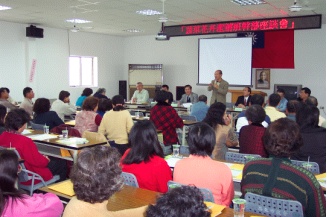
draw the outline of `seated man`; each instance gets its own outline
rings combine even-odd
[[[33,115],[33,104],[34,104],[32,100],[34,97],[34,93],[32,89],[33,88],[27,87],[26,86],[23,90],[24,99],[20,106],[20,108],[23,108],[29,115]]]
[[[165,91],[169,94],[169,98],[168,102],[170,105],[173,101],[173,95],[169,90],[169,86],[165,84],[163,86],[162,84],[161,90]]]
[[[76,107],[72,105],[70,105],[70,97],[69,99],[70,93],[67,91],[63,91],[65,90],[61,91],[59,95],[59,99],[56,100],[52,103],[51,110],[56,112],[62,121],[64,121],[64,116],[67,115],[71,115],[76,113]]]
[[[295,100],[291,100],[287,102],[286,111],[287,118],[289,118],[291,120],[296,121],[296,112],[298,109],[298,108],[300,105],[299,101]]]
[[[317,98],[313,96],[309,96],[306,101],[306,104],[311,104],[317,107],[318,109],[318,103]],[[324,125],[326,125],[326,119],[320,115],[319,114],[319,119],[318,126],[320,126],[320,127]]]
[[[204,95],[200,95],[199,97],[199,101],[197,103],[193,104],[191,108],[191,112],[190,115],[192,115],[196,117],[197,121],[202,121],[205,117],[209,108],[209,106],[207,104],[207,97]]]
[[[285,97],[285,93],[284,89],[280,88],[278,90],[277,88],[277,93],[281,98],[279,105],[276,107],[278,111],[283,112],[287,111],[286,110],[287,103],[288,101]]]
[[[245,164],[243,171],[243,175],[241,183],[242,198],[248,192],[276,198],[296,200],[300,202],[302,205],[304,216],[310,216],[321,217],[326,215],[326,203],[322,188],[314,175],[306,170],[305,168],[294,165],[289,159],[303,144],[300,132],[300,129],[297,123],[286,118],[281,118],[272,123],[267,129],[263,138],[264,145],[270,157],[271,158],[265,159],[261,158],[252,160]]]
[[[204,203],[203,196],[200,190],[195,187],[189,186],[183,186],[171,189],[168,193],[164,194],[156,200],[156,204],[152,205],[149,205],[145,215],[147,217],[175,217],[179,216],[180,217],[184,216],[191,217],[210,217],[210,213]]]
[[[244,126],[248,125],[249,124],[247,119],[245,115],[245,111],[242,111],[238,116],[236,127],[237,132],[240,132],[240,129]],[[256,94],[252,96],[250,100],[249,106],[255,105],[259,105],[263,107],[264,105],[264,100],[263,96],[259,95],[260,94]],[[266,128],[271,123],[270,118],[266,115],[265,119],[261,124]]]
[[[9,100],[9,93],[8,88],[4,87],[0,88],[0,104],[1,104],[6,107],[8,111],[12,110],[18,108],[10,102],[9,102],[8,98]]]
[[[251,88],[249,87],[245,87],[243,90],[243,96],[239,96],[235,104],[238,108],[246,108],[244,107],[249,106],[250,101],[251,97]]]
[[[268,104],[265,109],[266,114],[268,115],[271,121],[272,122],[280,118],[283,118],[287,116],[283,113],[277,110],[277,108],[276,108],[279,104],[281,97],[277,94],[271,94],[269,97]]]
[[[132,97],[131,101],[134,103],[148,103],[149,95],[148,91],[144,89],[143,88],[143,84],[142,82],[138,82],[136,86],[136,89]]]
[[[193,103],[191,104],[198,102],[198,96],[197,94],[192,92],[192,86],[190,85],[186,85],[184,86],[185,94],[183,94],[181,100],[180,98],[179,104],[181,105],[185,103]]]

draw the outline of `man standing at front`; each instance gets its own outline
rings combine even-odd
[[[224,104],[226,104],[226,96],[228,89],[229,83],[222,79],[222,71],[220,70],[216,70],[214,74],[215,78],[215,80],[212,80],[208,87],[208,91],[212,91],[211,102],[210,100],[210,105],[216,102],[220,102]]]
[[[132,102],[137,103],[148,103],[149,95],[148,91],[144,89],[143,88],[143,84],[142,82],[138,82],[136,86],[136,90],[137,89],[134,93],[132,98]]]

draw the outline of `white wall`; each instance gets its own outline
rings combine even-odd
[[[204,94],[210,97],[211,95],[204,86],[197,86],[198,56],[198,36],[178,37],[171,38],[170,41],[155,41],[154,36],[126,37],[124,45],[125,51],[124,60],[125,62],[124,67],[127,72],[127,65],[132,63],[137,64],[143,64],[159,63],[163,64],[164,70],[164,83],[167,83],[175,96],[175,86],[183,86],[187,84],[193,85],[193,91],[199,94]],[[324,24],[322,29],[306,30],[295,30],[295,69],[271,69],[271,88],[268,90],[260,90],[266,92],[269,96],[273,91],[274,83],[283,84],[301,84],[308,87],[312,90],[312,95],[317,97],[319,102],[320,106],[326,106],[326,27]],[[227,101],[231,101],[231,95],[227,94]],[[230,89],[243,89],[239,87],[230,87]],[[253,75],[253,85],[254,83],[254,73]]]

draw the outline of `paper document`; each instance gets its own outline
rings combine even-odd
[[[61,182],[48,186],[49,189],[53,190],[66,195],[71,196],[71,197],[75,195],[75,193],[73,189],[73,182],[72,184],[71,180],[68,180]]]
[[[65,139],[60,139],[56,141],[57,143],[69,145],[78,144],[85,144],[89,142],[87,139],[83,138],[80,138],[75,137],[71,138]]]
[[[39,134],[35,135],[32,135],[26,136],[32,139],[33,140],[46,140],[56,138],[58,137],[58,135],[50,134]]]
[[[204,202],[206,206],[207,206],[211,213],[211,217],[215,217],[222,213],[222,211],[225,207],[226,206],[215,204],[215,203],[204,201],[206,202]]]

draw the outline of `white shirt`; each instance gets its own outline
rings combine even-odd
[[[33,101],[31,99],[25,98],[24,99],[22,103],[21,102],[20,108],[22,108],[28,113],[30,114],[28,115],[33,115]]]
[[[148,103],[149,95],[148,91],[144,89],[141,90],[143,91],[140,91],[136,90],[133,95],[132,100],[132,102],[135,97],[137,99],[137,103]]]
[[[60,118],[64,121],[64,116],[67,115],[71,115],[76,113],[76,109],[75,106],[69,104],[62,101],[58,99],[52,103],[51,110],[56,112]]]

